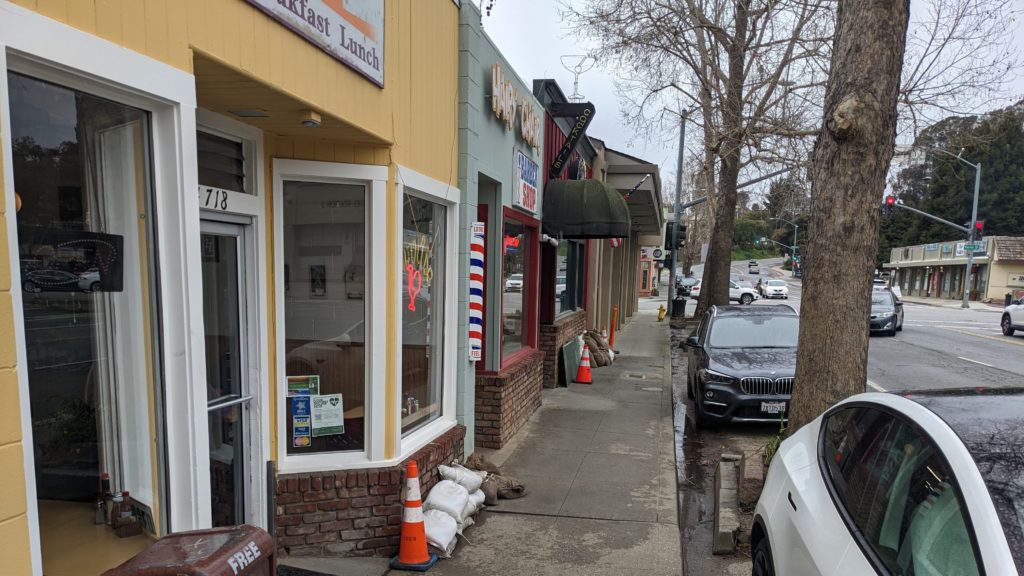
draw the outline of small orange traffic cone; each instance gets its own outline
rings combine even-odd
[[[590,366],[590,353],[588,344],[584,344],[583,350],[576,377],[574,381],[575,383],[586,384],[592,384],[592,380]]]
[[[423,512],[420,491],[418,466],[415,460],[409,460],[407,467],[407,485],[404,505],[399,552],[397,556],[391,558],[390,565],[393,569],[420,571],[426,571],[438,561],[438,555],[428,553]]]

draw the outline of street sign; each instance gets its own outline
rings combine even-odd
[[[979,250],[981,246],[979,244],[969,243],[964,245],[964,250],[967,251],[973,252]]]

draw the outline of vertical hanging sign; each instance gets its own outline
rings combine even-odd
[[[484,222],[474,222],[471,226],[471,235],[469,279],[469,360],[475,362],[481,360],[482,354],[484,294],[485,226]]]

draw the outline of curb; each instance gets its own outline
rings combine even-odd
[[[716,468],[715,477],[715,508],[712,553],[716,555],[730,554],[736,551],[737,535],[740,527],[738,517],[739,466],[742,456],[724,453]]]
[[[673,416],[673,434],[675,455],[677,524],[679,529],[682,574],[687,574],[687,563],[685,529],[684,523],[685,519],[684,492],[682,488],[686,485],[684,449],[684,443],[686,412],[686,399],[685,392],[680,388],[672,377],[674,363],[670,360],[668,364],[669,381],[671,384]],[[666,352],[671,360],[674,344],[673,332],[670,331],[668,348]]]

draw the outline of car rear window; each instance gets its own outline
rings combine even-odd
[[[746,316],[730,316],[717,318],[711,325],[708,346],[714,348],[785,348],[796,347],[800,322],[796,316],[775,316],[758,314]]]
[[[771,280],[766,283],[770,286],[785,286],[785,282],[780,280]]]
[[[872,294],[872,305],[893,305],[892,295],[888,292],[877,292]]]

